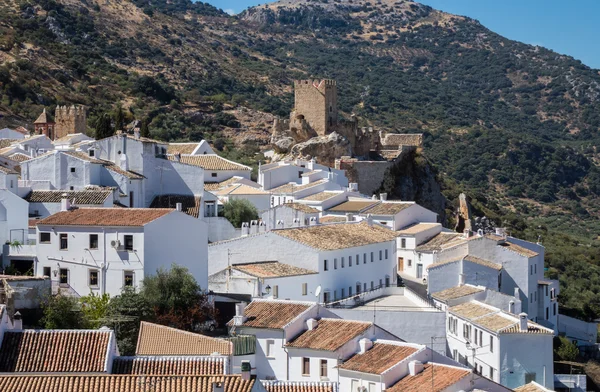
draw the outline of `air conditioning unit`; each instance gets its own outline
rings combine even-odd
[[[115,249],[116,249],[120,248],[121,244],[119,240],[112,240],[110,243],[111,247]]]

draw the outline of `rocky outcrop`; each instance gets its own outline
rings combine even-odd
[[[272,139],[272,145],[274,149],[277,153],[284,153],[284,154],[289,152],[291,148],[295,143],[294,139],[291,137],[283,137],[273,141]]]
[[[307,159],[314,158],[321,164],[327,165],[333,167],[335,163],[335,159],[342,156],[347,156],[352,154],[352,148],[351,144],[347,139],[335,132],[334,132],[326,136],[315,137],[308,140],[308,141],[296,144],[290,149],[289,157],[296,158],[303,158]]]

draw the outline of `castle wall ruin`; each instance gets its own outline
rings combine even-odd
[[[81,133],[86,133],[87,127],[87,121],[86,108],[83,106],[78,105],[78,106],[73,105],[71,106],[57,106],[55,112],[55,119],[54,134],[55,140],[70,134]]]
[[[295,102],[295,108],[290,115],[290,126],[294,127],[297,121],[304,120],[319,136],[323,136],[331,132],[331,131],[338,122],[338,113],[337,90],[336,81],[325,79],[323,80],[298,80],[294,81]]]

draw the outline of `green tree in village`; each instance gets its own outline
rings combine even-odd
[[[114,135],[114,130],[112,127],[112,123],[111,116],[106,113],[102,113],[97,119],[95,123],[95,138],[98,140]]]
[[[106,316],[110,300],[110,295],[106,293],[101,295],[92,293],[88,295],[80,298],[81,311],[86,324],[86,328],[93,329],[99,328],[107,323]]]
[[[119,350],[122,355],[134,355],[141,321],[152,320],[154,323],[154,312],[150,304],[142,294],[130,288],[126,288],[120,295],[111,298],[106,311],[106,325],[114,329],[116,334]]]
[[[51,296],[45,300],[42,304],[43,315],[42,322],[43,327],[47,329],[81,329],[86,327],[86,320],[81,310],[79,302],[76,298],[58,294],[60,295]]]
[[[117,108],[115,109],[114,116],[114,121],[115,129],[118,130],[122,130],[125,118],[125,115],[122,108],[121,104],[118,104]]]
[[[247,200],[245,199],[235,199],[224,203],[223,210],[223,216],[230,221],[233,226],[237,228],[240,228],[243,222],[249,222],[258,219],[258,213],[256,207]]]
[[[147,119],[143,119],[141,122],[140,129],[140,136],[143,137],[149,138],[150,136],[150,132]]]

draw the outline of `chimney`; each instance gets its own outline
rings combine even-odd
[[[224,382],[213,382],[212,385],[212,392],[224,392],[225,390],[225,386]]]
[[[377,200],[377,195],[373,194],[372,196],[372,200]]]
[[[367,217],[366,221],[367,221],[368,226],[372,227],[373,225],[373,218],[371,214],[368,214]]]
[[[256,220],[251,220],[250,225],[250,234],[257,234],[258,232],[258,221]]]
[[[182,203],[178,202],[177,204],[176,202],[176,210],[180,212],[182,211]]]
[[[278,229],[282,229],[284,228],[284,224],[283,220],[277,220],[276,224],[276,228]]]
[[[383,201],[387,201],[387,198],[388,194],[386,193],[380,193],[380,200]]]
[[[366,338],[364,338],[359,341],[359,354],[364,354],[373,346],[373,342],[370,340]]]
[[[247,304],[244,302],[240,302],[235,305],[236,314],[234,317],[234,326],[238,326],[243,325],[243,324],[246,320],[245,313],[245,308]]]
[[[505,229],[503,228],[497,228],[499,227],[495,228],[495,234],[499,236],[505,237],[506,233],[505,235]]]
[[[524,332],[528,330],[528,323],[527,314],[525,313],[520,313],[519,316],[519,330],[522,332]]]
[[[311,318],[306,321],[306,322],[308,330],[310,331],[314,330],[317,326],[318,325],[318,321],[316,319],[312,318]]]
[[[409,375],[411,376],[415,376],[423,371],[424,367],[422,362],[416,360],[412,360],[414,361],[409,362]]]
[[[352,213],[346,213],[346,222],[350,222],[354,221],[354,217]]]
[[[464,232],[464,238],[470,238],[471,236],[471,230],[467,229],[465,229]]]
[[[354,192],[358,191],[358,184],[356,183],[349,183],[348,190]]]
[[[22,330],[23,329],[22,320],[22,316],[20,312],[18,311],[14,314],[13,319],[13,330],[18,331]]]
[[[477,231],[477,235],[480,237],[481,237],[485,234],[484,233],[483,229],[478,229]]]
[[[298,218],[294,218],[293,221],[293,225],[291,226],[296,227],[300,227],[300,219]]]
[[[266,232],[266,224],[265,222],[261,220],[259,224],[259,230],[258,228],[259,233],[263,233]]]
[[[510,313],[514,314],[515,310],[515,301],[513,300],[512,299],[509,303],[509,311],[508,309],[509,313]]]
[[[309,220],[309,226],[313,226],[318,225],[318,218],[316,217],[311,217]]]
[[[119,166],[122,170],[128,171],[128,162],[127,157],[125,153],[122,153],[120,157]]]
[[[61,202],[61,211],[69,211],[71,208],[71,204],[69,199],[68,198],[68,194],[66,193],[64,193],[60,196],[62,197]]]
[[[181,154],[179,153],[177,153],[173,155],[174,159],[174,161],[179,162],[181,161]]]
[[[464,286],[465,284],[465,274],[461,273],[459,275],[459,286]]]
[[[140,139],[140,128],[136,128],[138,127],[134,128],[134,138],[136,139]]]
[[[514,290],[514,296],[516,299],[520,299],[520,291],[518,287],[515,287]]]
[[[248,222],[244,222],[242,223],[241,232],[241,236],[248,236],[249,234],[249,226]]]
[[[249,381],[251,377],[251,365],[250,361],[244,359],[241,363],[241,376],[242,380],[247,381]]]
[[[308,169],[313,170],[314,170],[314,166],[316,162],[314,158],[314,156],[308,163]]]

